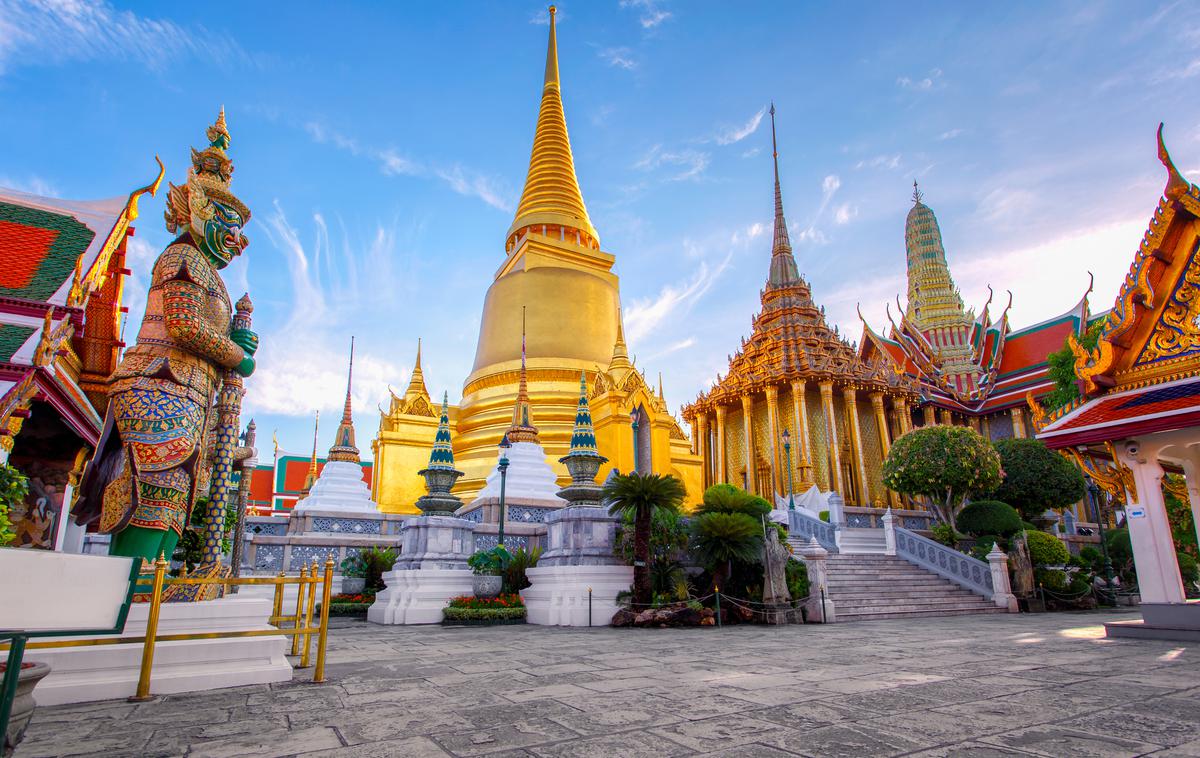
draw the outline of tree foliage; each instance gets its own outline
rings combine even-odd
[[[1055,410],[1079,398],[1078,379],[1075,369],[1075,357],[1069,345],[1065,341],[1063,347],[1047,357],[1048,367],[1047,376],[1056,383],[1054,389],[1045,396],[1042,401],[1048,411]],[[1089,327],[1079,341],[1084,348],[1090,351],[1096,348],[1104,321],[1098,321]]]
[[[1022,518],[1016,510],[1006,503],[995,500],[977,500],[970,503],[958,514],[957,523],[959,530],[972,536],[997,535],[1006,537],[1016,533],[1022,529]]]
[[[772,509],[767,501],[732,485],[718,484],[708,488],[691,521],[691,552],[696,561],[713,574],[714,578],[725,586],[734,572],[735,564],[750,565],[760,564],[764,537],[763,518]]]
[[[652,592],[649,567],[650,559],[650,533],[653,513],[659,510],[678,511],[687,492],[683,482],[672,475],[648,474],[643,475],[636,471],[628,474],[618,474],[610,478],[604,486],[602,495],[612,515],[632,514],[634,523],[634,604],[644,607],[651,602]]]
[[[16,537],[9,515],[14,507],[23,502],[27,496],[29,488],[28,479],[16,469],[7,464],[0,464],[0,547],[8,544]]]
[[[1066,545],[1059,538],[1045,532],[1026,530],[1026,538],[1031,562],[1035,567],[1054,566],[1066,565],[1070,559],[1070,553]]]
[[[970,428],[950,425],[934,425],[916,429],[896,440],[883,464],[884,484],[897,493],[928,498],[933,512],[941,521],[954,527],[956,515],[968,496],[993,490],[1000,482],[1000,457],[981,435]]]
[[[1062,455],[1048,449],[1042,441],[1034,439],[1004,439],[994,442],[1004,473],[1003,482],[991,493],[995,498],[1016,508],[1026,520],[1032,520],[1048,509],[1062,509],[1078,501],[1085,495],[1085,481],[1079,469]]]

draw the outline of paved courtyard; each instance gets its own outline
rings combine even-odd
[[[484,628],[386,628],[348,619],[334,622],[327,684],[311,685],[304,670],[291,683],[168,697],[142,705],[118,701],[39,709],[16,758],[77,755],[130,756],[523,756],[863,756],[872,755],[957,756],[1200,756],[1200,645],[1104,640],[1101,622],[1130,614],[1081,613],[1013,616],[957,617],[820,626],[669,630],[558,630],[527,626]]]

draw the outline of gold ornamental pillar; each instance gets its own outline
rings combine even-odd
[[[796,427],[796,437],[799,448],[797,460],[811,465],[811,450],[805,396],[806,398],[806,382],[802,380],[791,382],[794,408],[794,420]],[[802,469],[801,474],[803,479],[804,472]]]
[[[1023,408],[1018,406],[1013,408],[1011,412],[1013,435],[1016,438],[1025,438],[1027,434],[1024,421],[1024,415]]]
[[[987,440],[991,441],[990,425],[989,418],[985,415],[981,420],[981,435]]]
[[[912,430],[911,406],[907,400],[901,400],[899,408],[900,434],[902,436]]]
[[[708,416],[706,410],[696,417],[697,425],[695,437],[699,450],[695,451],[701,456],[702,478],[702,486],[706,489],[710,486],[712,477],[710,448],[708,432]]]
[[[849,417],[850,442],[853,455],[857,464],[858,482],[860,489],[860,505],[871,506],[870,492],[865,465],[859,419],[857,414],[856,391],[853,387],[847,387],[843,391]]]
[[[725,425],[726,415],[726,408],[721,405],[716,406],[717,432],[717,468],[714,478],[716,483],[726,483],[726,429]]]
[[[941,423],[944,425],[952,425],[953,422],[950,411],[947,409],[941,409],[940,415],[941,417]]]
[[[757,494],[755,485],[756,471],[752,420],[753,400],[750,395],[742,395],[741,399],[744,431],[745,435],[745,450],[746,468],[745,487],[746,491],[752,494]]]
[[[884,398],[882,393],[874,392],[869,396],[873,407],[879,432],[881,448],[881,462],[887,458],[890,449],[889,428],[884,407]],[[895,492],[888,490],[888,498],[892,507],[899,508],[899,499]],[[899,401],[893,401],[894,410]]]
[[[931,405],[925,405],[923,408],[923,417],[924,421],[923,426],[931,426],[936,424],[935,411],[934,407]]]
[[[765,388],[768,410],[768,423],[771,459],[770,464],[772,495],[769,499],[774,508],[774,498],[780,491],[781,478],[779,473],[779,462],[780,458],[777,446],[778,430],[777,420],[778,416],[778,388],[772,385]]]
[[[971,428],[978,433],[981,433],[980,423],[978,417],[970,416],[968,419],[968,423]]]
[[[826,422],[829,451],[827,463],[830,470],[828,481],[832,490],[844,495],[840,458],[840,444],[838,440],[837,428],[832,395],[833,386],[831,381],[822,381],[819,385],[822,403],[822,407]]]

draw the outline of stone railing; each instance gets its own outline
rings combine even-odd
[[[909,562],[933,572],[977,594],[990,598],[994,595],[993,576],[989,564],[972,557],[901,527],[895,527],[895,554]],[[891,549],[891,539],[887,547]]]
[[[798,537],[805,540],[811,537],[815,538],[820,545],[831,553],[838,553],[839,549],[837,537],[838,530],[836,526],[814,517],[804,509],[798,507],[788,511],[790,537]]]

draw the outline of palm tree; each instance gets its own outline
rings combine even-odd
[[[649,566],[651,519],[656,510],[678,511],[686,495],[686,488],[680,480],[670,475],[649,474],[643,475],[635,471],[628,474],[612,476],[604,485],[602,498],[609,504],[609,512],[612,516],[632,512],[634,525],[634,604],[641,606],[648,605],[652,599]]]

